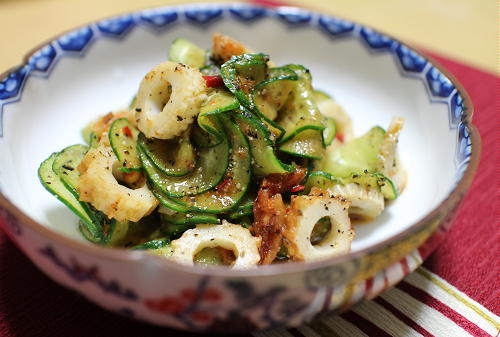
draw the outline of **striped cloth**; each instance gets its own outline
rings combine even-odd
[[[460,291],[445,280],[425,268],[421,267],[409,275],[395,287],[373,300],[362,303],[346,313],[321,319],[296,329],[277,329],[253,334],[257,337],[293,337],[304,336],[308,337],[329,336],[335,337],[354,336],[451,336],[455,337],[468,336],[499,336],[500,318]]]

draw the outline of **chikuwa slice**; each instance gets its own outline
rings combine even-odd
[[[309,261],[323,259],[349,253],[354,234],[348,214],[348,209],[350,204],[347,200],[337,197],[331,196],[327,191],[315,188],[313,188],[310,195],[296,196],[292,196],[289,212],[287,218],[287,228],[284,233],[284,242],[290,256],[293,260],[300,261]],[[311,242],[311,236],[315,226],[323,217],[328,217],[331,224],[331,228],[325,236],[319,243],[315,245]]]

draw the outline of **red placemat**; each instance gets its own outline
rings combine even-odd
[[[497,177],[499,106],[499,80],[495,76],[434,54],[429,53],[453,73],[469,93],[475,106],[474,122],[479,129],[482,139],[482,159],[472,186],[445,241],[425,264],[427,268],[494,313],[499,314],[498,300],[499,296],[497,248],[499,239],[498,225],[498,190]],[[35,268],[27,258],[0,231],[0,335],[8,337],[29,336],[53,337],[64,336],[188,336],[192,334],[152,326],[129,320],[107,312],[72,292],[55,284]],[[388,332],[352,311],[342,317],[348,322],[371,336],[387,336]],[[411,293],[422,302],[438,310],[441,304],[435,298],[412,287],[410,282],[404,282],[396,288]],[[331,335],[332,330],[318,325],[278,333],[285,335]],[[398,310],[392,312],[415,331],[425,335],[431,335],[410,316],[402,316]],[[472,335],[487,335],[473,324],[461,322],[459,317],[455,322]],[[383,298],[377,298],[376,302],[389,310],[394,308]],[[343,335],[358,335],[357,331]]]

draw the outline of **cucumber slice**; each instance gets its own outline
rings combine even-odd
[[[242,218],[245,217],[253,215],[253,209],[238,209],[228,214],[227,217],[230,220],[237,220]]]
[[[179,213],[167,214],[165,213],[161,214],[162,220],[167,223],[175,225],[193,225],[202,223],[213,224],[219,224],[220,220],[213,214],[205,213],[189,212],[187,213]]]
[[[287,65],[286,67],[293,70],[298,76],[298,80],[293,83],[294,85],[288,100],[284,105],[282,110],[276,121],[285,131],[280,141],[281,143],[285,142],[301,132],[308,130],[316,130],[320,132],[324,130],[325,126],[323,122],[323,118],[319,111],[313,97],[313,92],[311,84],[311,77],[308,69],[300,65]]]
[[[337,177],[348,177],[355,173],[362,173],[366,171],[372,173],[376,172],[379,161],[378,156],[380,146],[384,140],[385,132],[381,127],[376,126],[360,137],[356,138],[345,144],[334,149],[324,159],[317,163],[317,169],[325,171],[330,173]]]
[[[53,164],[52,169],[59,177],[68,190],[78,199],[79,195],[77,191],[79,176],[80,176],[79,172],[77,168],[81,161],[83,159],[89,148],[88,146],[76,144],[68,147],[64,149],[56,155]]]
[[[57,154],[53,164],[52,169],[58,176],[67,189],[79,200],[79,193],[77,192],[79,177],[79,173],[77,168],[81,161],[84,157],[88,150],[88,147],[83,145],[74,145],[66,148]],[[90,217],[92,217],[95,228],[88,229],[87,228],[85,238],[94,237],[88,241],[96,242],[102,238],[103,238],[102,229],[103,227],[108,225],[109,219],[101,212],[95,209],[88,203],[81,202],[80,203]]]
[[[169,245],[170,245],[170,239],[166,238],[162,238],[160,239],[155,239],[133,247],[130,249],[137,250],[147,250],[154,249],[152,250],[163,248]]]
[[[141,133],[139,134],[137,142],[140,147],[158,170],[168,176],[174,176],[178,177],[186,175],[193,172],[196,164],[196,154],[194,148],[189,139],[189,132],[185,132],[179,137],[172,140],[148,139]]]
[[[397,189],[391,179],[380,173],[365,173],[363,174],[354,174],[349,178],[343,179],[346,183],[351,182],[357,183],[357,184],[370,187],[375,187],[379,188],[383,195],[385,199],[392,200],[396,199],[398,195]]]
[[[195,264],[200,265],[223,265],[223,258],[218,248],[204,248],[194,256],[193,261]]]
[[[312,187],[318,187],[326,190],[336,184],[344,185],[351,183],[355,183],[363,186],[376,188],[380,190],[385,199],[392,200],[397,198],[398,194],[396,187],[390,179],[380,173],[368,173],[354,174],[349,177],[340,178],[323,171],[315,171],[310,174],[305,185],[305,191],[309,192]]]
[[[273,142],[270,139],[271,135],[265,124],[250,112],[242,110],[235,113],[234,116],[241,130],[246,136],[250,144],[252,159],[253,174],[260,176],[266,176],[275,173],[280,174],[293,171],[293,166],[281,162],[276,156]]]
[[[215,140],[209,141],[209,144],[217,144],[223,140],[224,135],[219,126],[214,123],[214,119],[210,116],[230,111],[238,108],[240,104],[239,102],[233,94],[224,89],[212,89],[207,99],[202,105],[197,120],[199,127],[209,135],[209,139],[215,137]]]
[[[335,177],[329,173],[322,171],[314,171],[309,174],[305,184],[304,183],[305,188],[304,191],[308,194],[312,187],[317,187],[323,189],[327,189],[335,184],[343,184],[342,180]]]
[[[284,134],[284,129],[273,120],[278,116],[279,109],[280,110],[286,102],[294,86],[294,81],[297,81],[298,77],[294,71],[286,67],[270,68],[269,70],[267,79],[257,84],[252,92],[253,101],[255,106],[253,112],[257,114],[267,125],[271,132],[275,135],[275,139],[279,139]]]
[[[324,152],[322,135],[315,130],[305,130],[296,135],[292,138],[286,142],[279,146],[280,151],[296,156],[301,157],[318,160],[322,158],[324,153]]]
[[[187,176],[179,177],[174,177],[166,175],[159,170],[148,157],[141,143],[138,144],[139,156],[145,171],[149,179],[156,188],[168,196],[173,197],[179,197],[197,195],[209,190],[217,185],[223,178],[229,163],[229,142],[225,138],[224,141],[217,145],[212,147],[208,147],[199,149],[199,154],[196,166],[193,172]],[[218,120],[218,117],[211,116],[216,120]]]
[[[255,84],[264,80],[267,72],[267,63],[269,59],[268,55],[262,54],[242,54],[244,55],[234,56],[228,61],[221,66],[221,75],[226,86],[236,97],[243,106],[250,110],[254,109],[254,105],[251,93]]]
[[[239,102],[233,94],[224,89],[212,89],[208,96],[207,100],[203,103],[200,109],[200,115],[206,116],[225,112],[239,108]]]
[[[181,63],[195,68],[199,68],[203,67],[205,63],[205,59],[206,51],[199,47],[193,43],[185,39],[177,38],[171,45],[169,52],[169,60],[175,62]]]
[[[325,101],[333,99],[332,96],[331,96],[325,92],[320,90],[313,90],[313,98],[317,105],[318,105]]]
[[[324,118],[325,128],[322,133],[322,141],[324,146],[328,146],[332,143],[335,138],[336,134],[336,124],[334,120],[330,118]]]
[[[88,144],[89,148],[97,148],[98,144],[99,144],[99,140],[97,135],[93,132],[91,132],[89,136],[89,142]]]
[[[151,184],[150,188],[152,192],[158,200],[162,206],[166,207],[171,210],[175,212],[180,212],[185,213],[193,211],[188,207],[182,205],[177,201],[175,201],[171,198],[165,195],[158,189],[152,184]]]
[[[162,215],[162,222],[163,220],[164,224],[162,227],[162,232],[163,234],[168,236],[171,240],[174,240],[180,238],[184,232],[195,227],[197,225],[194,223],[179,223],[177,224],[171,223],[166,220],[165,220]]]
[[[121,118],[114,121],[111,125],[108,133],[110,144],[117,158],[120,162],[124,172],[134,171],[141,171],[142,164],[139,160],[137,150],[137,140],[139,132],[130,122],[127,118]]]
[[[245,137],[237,125],[226,116],[222,114],[220,117],[223,123],[231,143],[231,148],[228,168],[220,184],[216,188],[201,194],[189,197],[177,198],[169,198],[174,202],[176,202],[192,210],[215,214],[229,211],[235,208],[245,195],[251,178],[251,159],[249,145]]]
[[[120,244],[126,237],[129,229],[130,223],[129,221],[117,221],[114,219],[112,219],[108,226],[107,235],[106,233],[102,243],[109,246],[120,246]]]
[[[241,218],[253,215],[253,213],[254,195],[247,194],[237,207],[234,210],[227,214],[227,218],[231,220],[241,219]]]
[[[54,153],[42,162],[38,170],[38,175],[41,182],[45,189],[52,194],[72,211],[76,215],[80,218],[82,225],[88,233],[87,240],[94,242],[100,242],[102,238],[102,231],[95,225],[93,217],[77,198],[66,186],[52,168],[55,160],[58,154]]]

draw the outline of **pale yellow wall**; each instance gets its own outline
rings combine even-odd
[[[495,73],[498,68],[498,2],[494,0],[308,0],[290,0],[287,2],[331,13],[364,23],[416,45],[424,47]],[[19,63],[23,54],[32,47],[56,34],[95,19],[142,8],[184,2],[176,0],[4,0],[0,0],[0,72]]]

